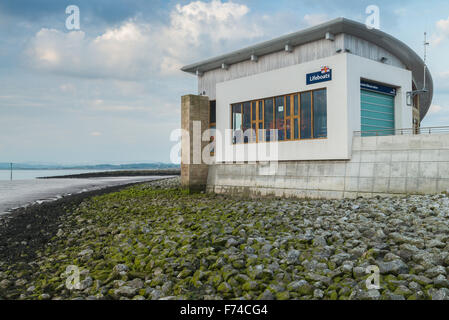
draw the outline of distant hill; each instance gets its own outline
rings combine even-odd
[[[156,169],[164,169],[179,168],[180,166],[175,164],[167,163],[145,163],[123,164],[116,165],[110,164],[84,165],[69,165],[47,164],[39,164],[17,163],[13,163],[13,169],[16,170],[76,170],[131,170]],[[0,163],[0,170],[10,169],[10,163]]]

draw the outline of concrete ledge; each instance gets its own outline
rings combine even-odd
[[[210,167],[207,188],[208,192],[239,194],[246,194],[252,196],[268,196],[306,198],[346,198],[365,197],[414,194],[431,194],[447,191],[449,187],[449,142],[449,134],[444,135],[369,137],[355,137],[353,143],[353,153],[350,160],[334,161],[293,161],[276,163],[276,171],[268,170],[270,163],[230,164],[217,164]]]

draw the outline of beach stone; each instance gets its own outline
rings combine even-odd
[[[351,300],[380,300],[381,296],[381,295],[378,290],[371,290],[365,291],[360,289],[356,289],[352,291],[349,298]]]
[[[305,280],[301,280],[292,284],[291,282],[289,291],[295,291],[302,295],[311,295],[313,292],[313,287]]]
[[[324,293],[323,291],[319,289],[315,289],[313,293],[313,297],[316,299],[322,299],[324,297]]]
[[[32,286],[28,287],[26,291],[28,292],[26,293],[31,293],[35,291],[36,287],[35,289],[35,286]]]
[[[439,289],[429,289],[429,295],[430,295],[432,300],[449,300],[449,289],[447,288],[443,288]]]
[[[352,265],[348,264],[343,264],[345,265],[342,265],[341,269],[343,273],[347,274],[351,274],[353,273],[353,269]]]
[[[345,261],[350,259],[350,255],[346,253],[339,253],[337,254],[332,256],[330,260],[336,264],[338,266],[339,266]]]
[[[290,250],[287,254],[287,263],[291,265],[294,264],[298,263],[298,260],[300,255],[300,251],[298,250],[292,249],[294,250]]]
[[[233,238],[229,238],[231,239],[228,239],[225,246],[229,248],[230,247],[236,246],[240,243],[238,241]]]
[[[366,270],[366,268],[360,267],[354,267],[353,270],[353,276],[355,279],[359,279],[362,278],[367,275]]]
[[[392,293],[389,291],[387,291],[382,294],[382,299],[387,300],[406,300],[404,296]]]
[[[123,264],[118,264],[114,266],[113,271],[119,274],[125,274],[127,273],[129,269],[127,265]]]
[[[441,274],[440,273],[433,281],[435,287],[440,288],[449,288],[449,281],[445,275]]]
[[[93,282],[93,279],[90,277],[88,277],[86,278],[79,283],[79,290],[84,290],[92,286]]]
[[[0,289],[4,289],[3,290],[8,288],[8,287],[12,285],[12,282],[9,280],[5,279],[1,281],[0,284]]]
[[[394,294],[407,297],[411,295],[413,292],[408,288],[404,285],[399,285],[394,292]]]
[[[265,290],[264,292],[259,295],[257,299],[260,300],[274,300],[275,297],[274,296],[272,292],[268,290]]]
[[[416,282],[413,281],[409,283],[408,286],[410,289],[416,292],[421,290],[422,289],[420,284],[419,284]]]
[[[226,293],[224,294],[231,292],[232,290],[232,288],[230,284],[226,282],[223,282],[218,286],[217,291],[221,293]]]
[[[158,300],[165,301],[170,301],[177,300],[177,297],[175,296],[166,296],[161,298]]]
[[[319,237],[315,237],[312,243],[314,245],[312,246],[319,247],[323,247],[327,246],[327,242],[325,238],[322,236],[317,236]]]
[[[378,262],[379,269],[381,274],[391,274],[398,275],[404,273],[408,273],[409,268],[407,264],[405,264],[402,260],[398,259],[396,260],[385,262]]]
[[[86,249],[82,251],[79,254],[79,256],[83,257],[84,256],[89,256],[93,254],[95,252],[91,249]]]
[[[429,248],[443,248],[447,245],[445,243],[441,242],[442,241],[435,239],[433,239],[428,242],[427,241],[426,247]]]
[[[142,289],[144,287],[144,283],[143,280],[139,279],[140,278],[136,278],[132,280],[127,282],[127,286],[128,286],[135,289]]]
[[[28,282],[24,279],[18,279],[17,281],[16,279],[15,286],[17,287],[21,287],[26,285],[27,283]]]
[[[120,296],[122,296],[130,298],[134,297],[136,295],[137,289],[129,286],[122,286],[117,289],[114,290],[115,295]]]
[[[438,266],[431,268],[427,270],[426,269],[425,275],[430,278],[434,278],[440,275],[445,275],[447,274],[446,269],[442,266]]]
[[[215,194],[188,194],[180,191],[179,178],[134,186],[110,195],[87,200],[54,221],[50,218],[43,226],[30,219],[21,228],[30,233],[35,231],[50,240],[46,250],[36,249],[33,241],[27,240],[29,249],[37,251],[34,256],[9,262],[8,257],[0,256],[0,295],[7,299],[39,299],[39,293],[49,294],[51,299],[118,299],[122,300],[163,299],[237,299],[241,300],[266,299],[399,300],[444,299],[448,298],[449,246],[449,196],[445,194],[330,200],[258,198],[254,199]],[[79,290],[68,290],[59,271],[67,263],[80,264],[82,282]],[[366,267],[378,265],[381,272],[381,290],[366,290]],[[22,245],[23,237],[11,236],[10,245],[13,255],[24,249]],[[3,215],[0,219],[0,235],[7,224]],[[24,229],[31,222],[31,229]],[[39,280],[31,281],[31,275]],[[59,232],[60,238],[53,238]]]

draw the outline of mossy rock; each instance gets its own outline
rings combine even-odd
[[[337,293],[337,291],[333,290],[330,294],[330,300],[338,300],[338,296],[339,297]]]
[[[217,291],[224,294],[230,293],[232,290],[232,288],[230,284],[226,282],[223,282],[218,286]]]
[[[259,284],[255,281],[248,281],[243,284],[242,289],[249,292],[250,291],[254,291],[258,289],[259,288]]]
[[[275,297],[276,297],[277,300],[289,300],[290,298],[290,293],[287,291],[283,291],[285,292],[280,292],[276,293]]]

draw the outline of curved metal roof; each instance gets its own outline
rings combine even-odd
[[[368,41],[388,51],[399,59],[408,69],[412,71],[413,80],[417,88],[423,88],[424,70],[424,62],[413,50],[401,41],[386,33],[375,29],[368,29],[364,24],[344,18],[338,18],[328,22],[306,29],[280,37],[245,48],[226,54],[186,66],[180,70],[194,74],[198,71],[205,72],[222,67],[222,63],[233,64],[248,60],[252,55],[261,56],[284,50],[286,44],[293,46],[297,46],[324,38],[327,32],[335,34],[343,33],[352,35]],[[422,120],[430,107],[433,95],[433,81],[429,70],[427,68],[426,75],[426,86],[428,91],[420,96],[420,116]]]

